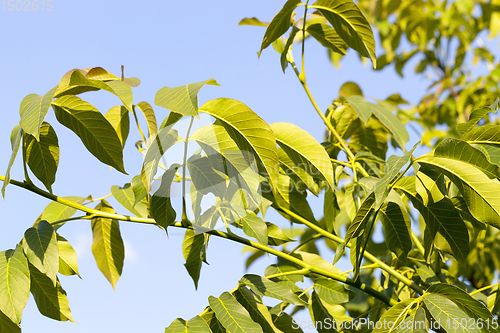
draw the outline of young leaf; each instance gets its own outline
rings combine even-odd
[[[200,112],[208,113],[210,115],[221,121],[231,137],[237,144],[240,150],[245,151],[253,152],[258,162],[259,171],[261,171],[268,176],[272,188],[276,184],[278,175],[279,165],[276,146],[276,139],[270,127],[256,114],[243,103],[233,100],[225,98],[221,98],[209,101],[200,107]]]
[[[155,103],[156,105],[167,109],[178,114],[192,116],[198,116],[198,93],[205,84],[220,86],[213,78],[205,81],[199,82],[173,88],[164,87],[157,92],[155,96]]]
[[[457,130],[460,134],[464,135],[470,130],[486,115],[491,112],[497,112],[498,110],[498,102],[499,102],[498,98],[497,98],[494,104],[490,106],[478,108],[478,109],[473,110],[469,117],[469,120],[465,123],[461,123],[457,125]]]
[[[55,93],[57,86],[47,92],[44,96],[40,96],[36,94],[31,94],[25,97],[21,103],[20,112],[21,119],[20,121],[20,125],[25,133],[32,135],[38,142],[40,133],[40,128],[44,120],[49,108]]]
[[[55,286],[48,277],[37,269],[37,268],[30,264],[29,268],[31,279],[31,293],[32,293],[40,313],[47,317],[60,321],[69,321],[74,322],[70,311],[66,293],[60,284],[59,280],[57,280]]]
[[[264,332],[267,332],[284,333],[276,327],[273,322],[272,317],[266,305],[263,304],[261,299],[256,295],[246,288],[241,286],[232,294],[236,299],[249,313],[252,319],[261,326]]]
[[[200,272],[202,264],[201,255],[201,250],[205,244],[204,239],[204,234],[196,234],[192,229],[187,229],[185,235],[184,240],[182,245],[184,258],[186,261],[185,266],[189,274],[193,280],[197,290],[198,285],[198,281],[200,276]]]
[[[369,57],[373,64],[374,68],[376,67],[375,42],[372,30],[369,23],[356,5],[352,0],[317,0],[311,7],[319,10],[324,17],[329,21],[343,40],[352,48],[365,57]]]
[[[175,319],[168,328],[165,329],[165,333],[176,333],[180,332],[187,333],[205,333],[210,331],[209,327],[205,321],[199,316],[195,316],[187,322],[180,318]]]
[[[97,159],[121,172],[126,174],[123,164],[122,144],[114,128],[109,122],[97,109],[87,102],[74,95],[68,95],[60,98],[52,103],[57,119],[60,123],[74,132],[81,140],[86,147]]]
[[[411,226],[411,222],[409,217],[405,210],[397,204],[392,202],[388,202],[381,207],[379,214],[383,227],[385,239],[390,250],[396,254],[403,262],[405,261],[408,253],[412,248],[412,241],[410,236]]]
[[[22,128],[18,125],[16,125],[13,129],[11,135],[11,142],[12,152],[7,169],[5,173],[5,178],[3,181],[2,190],[1,188],[2,195],[5,199],[5,189],[8,184],[9,184],[10,180],[10,171],[13,165],[18,151],[21,143],[22,135],[23,137],[23,132]]]
[[[211,308],[215,313],[217,318],[228,331],[232,333],[263,333],[261,326],[252,320],[247,310],[240,304],[237,301],[231,294],[225,292],[218,298],[210,296],[208,300]]]
[[[243,25],[258,26],[267,27],[269,24],[270,23],[261,21],[255,17],[249,18],[248,17],[241,20],[238,25]]]
[[[127,183],[123,187],[115,186],[117,185],[111,187],[111,192],[117,201],[130,212],[136,216],[141,217],[147,217],[147,208],[143,205],[136,205],[136,198],[131,184]]]
[[[122,271],[125,254],[125,250],[119,227],[118,221],[116,220],[105,218],[93,218],[91,224],[93,235],[92,251],[98,267],[103,274],[112,285],[114,290]],[[113,209],[106,201],[102,200],[96,207],[96,209],[109,213],[116,213]]]
[[[347,46],[343,40],[333,28],[325,24],[319,23],[315,23],[317,24],[312,24],[307,27],[306,31],[320,43],[325,47],[328,48],[334,52],[339,54],[346,55]]]
[[[39,129],[39,138],[38,140],[33,136],[25,132],[23,135],[23,145],[25,160],[33,173],[45,186],[51,192],[51,186],[54,182],[59,160],[59,148],[57,135],[51,125],[44,121]]]
[[[314,280],[314,289],[318,296],[322,300],[332,305],[345,303],[351,300],[351,296],[349,290],[346,290],[343,284],[336,281],[324,278],[318,278]]]
[[[175,176],[176,172],[180,165],[178,164],[172,164],[167,171],[163,174],[160,186],[158,189],[153,195],[151,199],[151,215],[160,226],[167,230],[167,227],[175,221],[176,213],[171,204],[170,192],[173,179]]]
[[[115,130],[121,143],[123,148],[128,137],[130,125],[129,112],[125,107],[121,106],[115,106],[108,111],[105,115],[105,117]]]
[[[201,317],[209,326],[212,333],[226,333],[227,331],[217,318],[214,311],[209,307],[208,306],[208,311],[204,311],[204,312],[201,316]]]
[[[0,252],[0,315],[4,315],[10,319],[13,323],[18,324],[20,323],[23,311],[29,297],[30,281],[30,276],[28,266],[28,262],[23,252],[22,247],[18,245],[15,250],[9,250]]]
[[[37,228],[33,227],[26,230],[22,243],[22,245],[29,262],[34,266],[42,273],[46,274],[52,281],[54,286],[56,285],[57,275],[59,268],[59,253],[56,233],[51,224],[43,220],[38,223]]]
[[[288,302],[295,305],[305,305],[305,302],[302,300],[289,289],[282,284],[274,282],[268,279],[252,274],[247,274],[240,279],[240,284],[247,285],[251,288],[253,292],[260,296],[265,296]]]
[[[320,176],[332,188],[334,187],[333,182],[333,168],[328,154],[322,146],[308,133],[295,125],[287,123],[275,123],[270,126],[276,137],[276,141],[287,154],[294,163],[305,168],[308,173],[312,176]]]
[[[246,235],[257,239],[261,244],[266,245],[268,244],[268,235],[267,226],[265,222],[259,217],[252,213],[247,212],[247,215],[241,219],[243,230]]]
[[[372,103],[367,102],[365,98],[363,96],[359,95],[355,94],[357,95],[351,95],[346,97],[347,101],[348,101],[350,106],[355,110],[359,117],[363,122],[365,125],[372,114]]]
[[[157,126],[157,122],[156,117],[154,111],[152,107],[149,103],[143,101],[137,104],[137,107],[139,107],[143,113],[146,119],[148,128],[148,137],[154,136],[156,135],[158,131]]]
[[[57,242],[59,253],[59,273],[68,276],[77,275],[81,278],[78,271],[78,265],[76,253],[75,251],[69,243],[63,236],[57,234]]]
[[[316,292],[314,290],[309,299],[309,302],[308,306],[310,315],[312,320],[315,325],[316,330],[320,333],[330,333],[335,326],[335,322],[327,309]]]
[[[291,17],[293,12],[297,6],[301,4],[301,0],[288,0],[284,6],[272,20],[267,28],[264,36],[259,54],[265,49],[273,42],[277,39],[281,37],[290,27],[291,23]]]

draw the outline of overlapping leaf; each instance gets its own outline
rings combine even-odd
[[[162,176],[161,183],[159,187],[153,195],[151,199],[151,215],[155,220],[158,224],[166,230],[169,225],[175,221],[176,213],[171,204],[170,194],[172,181],[175,176],[176,172],[180,165],[176,164],[172,164],[169,168]]]
[[[128,137],[130,125],[129,112],[125,107],[121,106],[115,106],[108,111],[105,115],[105,117],[115,130],[122,145],[123,148]]]
[[[136,204],[136,200],[134,192],[131,184],[127,183],[123,187],[115,186],[117,185],[111,187],[111,192],[116,200],[124,207],[130,212],[136,216],[143,217],[147,217],[147,209],[146,205]]]
[[[31,278],[31,293],[32,293],[40,313],[50,318],[61,321],[70,321],[74,322],[73,318],[72,318],[66,293],[60,284],[58,279],[55,286],[52,282],[46,275],[40,272],[37,268],[30,264],[29,266]]]
[[[80,138],[85,146],[97,159],[121,172],[126,173],[123,164],[122,144],[114,128],[109,122],[97,109],[87,102],[74,95],[66,95],[56,100],[52,104],[58,121],[71,130]]]
[[[143,113],[146,119],[148,128],[148,133],[149,137],[154,136],[157,134],[158,130],[156,117],[154,111],[152,107],[149,103],[143,101],[137,104],[137,107],[139,107]]]
[[[187,333],[205,333],[210,331],[208,324],[199,316],[196,316],[186,322],[184,319],[178,318],[173,321],[169,327],[165,329],[165,333],[176,333],[180,332]]]
[[[202,267],[201,251],[205,244],[204,238],[204,234],[195,234],[195,231],[188,229],[185,234],[184,240],[182,246],[184,258],[186,261],[185,266],[189,274],[193,280],[196,288],[197,288],[200,275],[201,265]]]
[[[412,248],[412,241],[410,236],[411,226],[411,222],[409,216],[402,207],[395,203],[389,202],[380,209],[379,214],[383,227],[384,236],[389,249],[393,252],[403,261],[405,260],[408,253]]]
[[[325,47],[330,49],[334,52],[344,55],[346,54],[347,46],[345,43],[335,30],[329,26],[325,24],[319,23],[315,23],[317,24],[312,24],[307,27],[306,31]]]
[[[240,279],[240,283],[246,285],[250,287],[254,293],[261,296],[265,296],[277,299],[288,302],[295,305],[305,305],[304,301],[299,298],[289,289],[283,284],[278,283],[262,277],[252,274],[247,274]]]
[[[47,113],[57,88],[57,85],[43,96],[40,96],[36,94],[31,94],[26,96],[21,103],[20,110],[20,117],[21,115],[20,125],[23,129],[25,133],[32,135],[38,142],[40,133],[40,129]]]
[[[231,137],[237,144],[240,150],[252,152],[257,160],[258,164],[259,170],[268,175],[271,186],[276,185],[278,174],[279,164],[276,147],[276,140],[274,134],[269,126],[256,114],[243,103],[233,100],[225,98],[219,98],[221,99],[211,100],[200,107],[200,112],[208,113],[210,115],[221,121]]]
[[[43,122],[39,130],[39,137],[38,142],[35,137],[26,133],[23,134],[23,140],[24,158],[33,173],[45,186],[51,192],[51,186],[54,182],[59,160],[59,148],[57,135],[51,125],[47,122]]]
[[[51,224],[44,220],[43,220],[38,223],[37,228],[33,227],[26,230],[22,243],[22,245],[29,262],[41,272],[47,275],[52,281],[54,286],[56,285],[57,275],[59,268],[59,253],[56,233]]]
[[[74,249],[64,237],[58,234],[57,235],[57,241],[59,256],[59,273],[67,276],[76,275],[80,276],[78,270],[78,265],[76,253]]]
[[[374,66],[376,68],[375,42],[372,30],[369,23],[356,5],[352,0],[317,0],[311,7],[319,10],[324,17],[329,21],[343,40],[352,48],[358,52],[363,56],[371,59]]]
[[[217,298],[210,296],[208,300],[211,308],[215,313],[217,318],[224,327],[231,333],[264,333],[260,325],[253,321],[248,312],[231,294],[225,292]]]
[[[2,195],[5,199],[5,189],[9,183],[10,181],[10,172],[13,165],[21,144],[23,133],[23,132],[22,128],[18,125],[16,125],[13,129],[11,135],[11,143],[12,151],[11,155],[6,172],[5,173],[5,178],[3,182],[2,189],[1,188]]]

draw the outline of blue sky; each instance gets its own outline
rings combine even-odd
[[[268,22],[279,10],[285,1],[141,1],[67,1],[53,0],[53,11],[11,12],[0,7],[0,46],[0,96],[2,104],[0,127],[0,174],[4,174],[11,152],[9,139],[12,128],[19,122],[19,106],[24,96],[31,93],[44,94],[58,83],[63,74],[72,69],[100,66],[117,75],[124,64],[126,76],[135,76],[141,79],[141,85],[134,89],[134,102],[147,101],[153,104],[155,92],[164,86],[172,87],[213,78],[222,86],[206,86],[200,94],[200,104],[212,98],[229,97],[245,103],[268,123],[283,121],[292,123],[308,131],[321,143],[324,127],[292,72],[282,73],[278,55],[269,47],[258,60],[257,55],[264,32],[263,28],[237,26],[241,18],[254,16]],[[185,270],[181,249],[182,230],[170,230],[169,238],[157,227],[122,223],[121,228],[126,247],[126,259],[123,273],[115,291],[98,270],[91,252],[92,235],[89,221],[74,221],[59,229],[77,251],[82,279],[61,276],[61,282],[69,297],[70,307],[77,324],[56,322],[39,314],[31,297],[25,310],[22,323],[23,332],[44,331],[61,332],[161,332],[177,317],[191,318],[205,309],[209,295],[219,296],[222,292],[232,289],[245,272],[241,246],[212,237],[208,255],[210,266],[204,265],[198,291]],[[326,109],[344,82],[354,81],[360,84],[366,96],[383,99],[395,92],[401,92],[403,97],[415,103],[425,90],[427,82],[411,75],[403,81],[391,67],[377,73],[361,63],[357,55],[351,51],[339,71],[330,64],[324,50],[309,41],[306,45],[306,66],[308,83],[321,108]],[[140,137],[136,130],[132,130],[125,150],[125,166],[130,176],[120,174],[95,160],[72,132],[56,123],[53,113],[49,112],[47,119],[55,128],[59,138],[61,153],[58,175],[52,191],[59,196],[88,196],[99,197],[109,194],[111,185],[123,185],[140,172],[142,158],[133,145]],[[13,248],[49,202],[14,186],[8,186],[5,200],[0,200],[1,224],[0,251]],[[118,100],[101,92],[82,95],[103,112],[118,104]],[[273,263],[273,259],[265,259],[252,266],[249,272],[263,274],[265,267]],[[18,160],[13,169],[13,178],[23,180],[22,164]],[[166,116],[168,111],[155,106],[158,119]],[[270,214],[266,220],[273,222],[280,220],[277,214]],[[124,209],[115,205],[117,212],[126,213]],[[316,209],[319,218],[323,209]]]

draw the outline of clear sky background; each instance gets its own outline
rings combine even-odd
[[[143,83],[134,90],[134,102],[147,101],[153,105],[155,93],[164,86],[172,87],[213,78],[222,86],[206,86],[200,94],[200,104],[212,98],[229,97],[245,103],[269,124],[280,121],[290,122],[311,133],[318,141],[322,141],[324,126],[312,107],[293,72],[282,73],[278,54],[269,47],[258,60],[257,55],[265,29],[257,27],[237,26],[241,18],[254,16],[269,22],[285,1],[95,1],[70,1],[52,0],[53,9],[24,12],[4,10],[0,3],[0,102],[0,174],[4,175],[11,152],[9,139],[12,128],[19,122],[19,107],[24,96],[31,93],[44,94],[58,83],[62,76],[70,69],[100,66],[120,76],[120,65],[125,65],[125,75],[139,77]],[[219,296],[222,292],[234,288],[245,271],[241,246],[212,237],[208,254],[209,266],[203,266],[198,292],[184,268],[181,247],[184,231],[170,229],[168,238],[160,228],[121,222],[121,229],[126,248],[126,257],[123,273],[115,291],[97,268],[91,252],[92,235],[89,221],[74,221],[59,229],[77,251],[81,280],[77,277],[59,277],[68,295],[70,307],[77,324],[56,322],[39,314],[32,296],[25,309],[22,322],[23,332],[161,332],[177,317],[189,319],[204,310],[209,295]],[[410,74],[416,59],[405,68],[408,77],[402,80],[391,66],[377,73],[361,63],[356,53],[350,50],[339,71],[330,64],[324,49],[311,41],[306,44],[306,65],[308,84],[320,107],[326,109],[344,82],[354,81],[361,85],[365,96],[383,99],[396,92],[415,104],[429,82]],[[109,194],[112,185],[123,185],[140,172],[142,157],[133,145],[139,138],[138,130],[132,129],[125,150],[125,166],[130,176],[123,175],[98,162],[71,131],[58,124],[51,109],[46,120],[54,126],[59,138],[61,157],[56,181],[52,191],[59,196],[86,196],[90,194],[95,198]],[[0,252],[15,247],[49,201],[12,185],[7,188],[5,200],[0,200]],[[117,98],[102,92],[81,95],[103,112],[120,103]],[[271,258],[263,259],[250,267],[249,272],[263,275],[266,266],[275,262]],[[14,179],[23,180],[22,164],[18,158],[12,173]],[[168,114],[167,110],[154,107],[160,121]],[[266,220],[276,223],[281,218],[270,213]],[[322,217],[322,208],[314,204],[316,217]],[[118,213],[128,213],[111,200]]]

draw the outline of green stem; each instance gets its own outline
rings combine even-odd
[[[309,242],[316,239],[323,237],[325,237],[324,236],[320,234],[316,234],[302,242],[293,249],[287,253],[290,254],[291,254],[300,248],[305,245]]]
[[[136,114],[136,110],[134,104],[132,107],[133,111],[133,115],[138,129],[142,137],[145,144],[147,141],[143,132],[141,128]]]
[[[417,247],[418,251],[424,256],[425,256],[425,249],[420,241],[413,231],[411,229],[410,234],[411,238],[413,242],[414,242]]]
[[[306,275],[310,273],[310,269],[309,268],[305,268],[300,270],[295,271],[285,272],[275,274],[267,276],[264,278],[270,279],[278,277],[293,275]]]
[[[390,306],[395,306],[397,302],[376,290],[358,280],[357,281],[319,267],[312,266],[297,258],[281,251],[261,244],[236,235],[232,233],[227,233],[216,230],[212,230],[205,232],[208,234],[231,240],[254,248],[276,256],[296,264],[315,273],[352,286],[380,300]],[[28,184],[11,179],[10,183],[19,187],[24,188],[50,200],[69,206],[96,216],[125,221],[140,223],[152,224],[156,225],[156,220],[148,218],[142,218],[109,213],[93,209],[57,196],[47,192]],[[192,226],[187,226],[182,222],[177,222],[172,226],[184,228],[192,228]],[[290,211],[289,214],[295,215],[300,219],[304,219]],[[4,176],[0,176],[0,180],[5,180]],[[325,230],[320,228],[321,232]]]
[[[366,258],[374,263],[378,264],[380,268],[396,278],[403,283],[414,290],[416,292],[421,295],[424,293],[424,290],[414,282],[402,275],[380,260],[375,256],[366,250],[364,254]],[[290,216],[291,216],[315,231],[332,240],[339,244],[343,243],[345,241],[337,236],[332,234],[299,215],[283,207],[279,207],[278,209]],[[348,243],[345,245],[350,248],[352,244]]]
[[[497,287],[500,285],[500,284],[495,284],[487,286],[486,286],[476,290],[470,293],[469,295],[472,296],[480,292]]]

